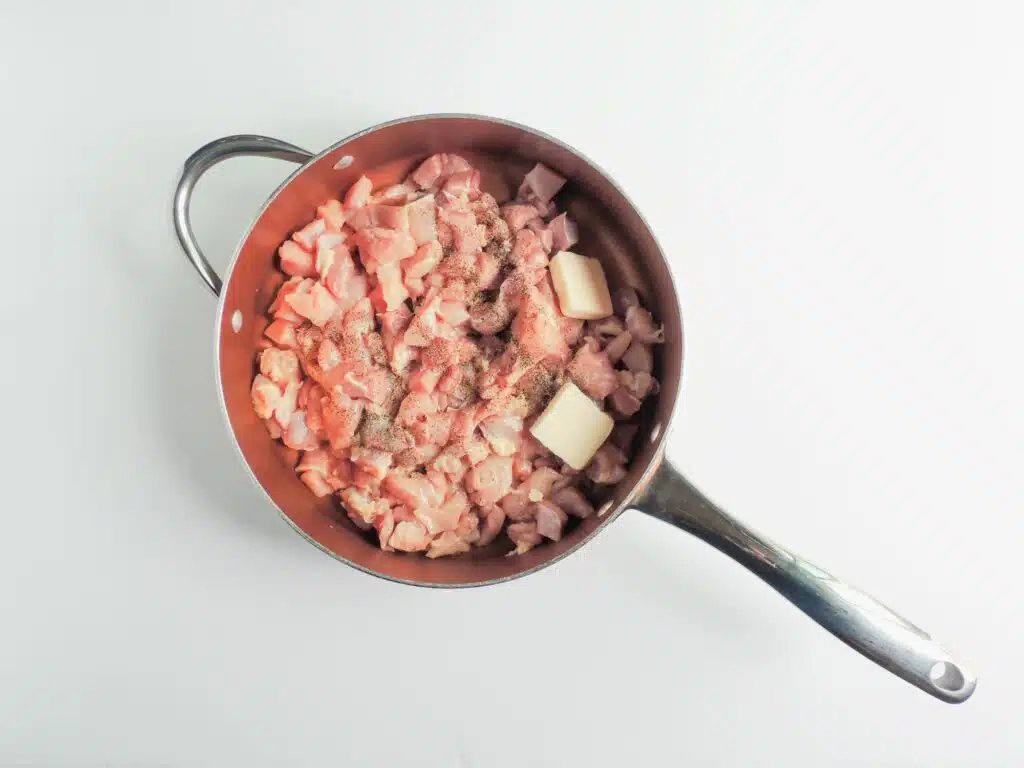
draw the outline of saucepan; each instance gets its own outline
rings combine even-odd
[[[208,143],[186,160],[173,203],[174,226],[185,253],[210,291],[218,297],[215,349],[217,385],[227,423],[250,476],[298,533],[331,556],[370,574],[405,584],[435,587],[489,586],[532,574],[578,550],[628,509],[641,511],[699,537],[754,573],[829,632],[879,665],[944,702],[964,702],[977,687],[974,674],[923,631],[874,600],[734,519],[694,487],[664,456],[665,441],[679,397],[684,347],[679,301],[667,260],[646,222],[621,189],[599,167],[570,146],[539,131],[504,120],[472,115],[427,115],[396,120],[356,133],[315,155],[281,140],[255,135],[230,136]],[[665,344],[660,347],[656,364],[661,394],[648,408],[628,476],[615,487],[597,514],[581,521],[561,539],[514,557],[490,547],[450,558],[434,559],[383,551],[347,519],[330,497],[317,500],[303,484],[253,411],[250,396],[255,351],[267,322],[265,314],[280,280],[274,265],[278,244],[313,217],[317,206],[366,173],[376,186],[399,182],[422,158],[441,151],[462,153],[483,172],[484,185],[499,199],[538,161],[570,179],[558,202],[579,223],[580,252],[600,258],[612,285],[632,285],[665,328]],[[227,158],[257,155],[289,161],[300,166],[277,188],[255,218],[221,280],[200,249],[189,224],[189,204],[195,184],[208,169]]]

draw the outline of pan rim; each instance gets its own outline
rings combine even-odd
[[[214,362],[215,381],[221,414],[232,440],[234,450],[252,482],[290,527],[310,543],[334,559],[368,575],[400,584],[431,589],[462,589],[490,586],[524,578],[561,561],[590,542],[631,506],[657,473],[664,459],[667,436],[677,413],[681,401],[685,352],[685,332],[679,295],[671,266],[660,243],[646,218],[621,186],[598,164],[574,147],[544,132],[514,121],[481,114],[467,113],[427,113],[393,119],[366,128],[336,142],[312,156],[285,178],[271,193],[253,217],[250,224],[243,233],[223,274],[223,285],[215,317]],[[603,521],[571,547],[529,568],[509,575],[469,582],[441,583],[402,578],[388,575],[359,564],[329,549],[300,528],[273,499],[256,476],[244,454],[230,419],[221,372],[221,339],[227,304],[228,286],[245,243],[270,206],[287,187],[313,164],[349,143],[369,134],[398,125],[433,120],[472,120],[505,126],[530,134],[559,146],[577,157],[602,176],[630,207],[640,220],[666,266],[672,299],[679,308],[680,339],[682,346],[676,395],[667,415],[659,426],[654,453],[643,473],[620,504],[606,513]]]

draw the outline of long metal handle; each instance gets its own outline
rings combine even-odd
[[[975,674],[926,633],[863,592],[848,585],[735,520],[704,496],[666,461],[642,496],[632,506],[695,535],[729,556],[761,578],[807,615],[838,638],[871,660],[924,691],[946,702],[961,703],[970,697],[978,683]]]
[[[214,295],[219,296],[223,283],[208,261],[196,241],[190,222],[190,203],[193,190],[200,177],[213,166],[229,158],[241,156],[265,156],[302,164],[312,157],[312,153],[286,142],[260,135],[234,135],[215,140],[200,148],[186,160],[174,195],[173,216],[176,233],[187,257]]]

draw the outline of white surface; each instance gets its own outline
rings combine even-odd
[[[5,181],[0,196],[7,287],[1,295],[5,432],[0,553],[0,765],[183,765],[512,766],[733,765],[1021,766],[1024,754],[1020,732],[1022,532],[1019,477],[1024,441],[1021,362],[1024,178],[1021,19],[1011,4],[713,3],[639,13],[575,3],[542,14],[527,4],[417,3],[274,3],[272,12],[241,11],[233,2],[57,5],[13,0],[0,5],[0,90]],[[694,539],[632,513],[570,560],[528,579],[482,591],[421,591],[372,579],[336,563],[298,538],[246,483],[216,410],[210,354],[214,303],[182,257],[169,228],[169,195],[183,158],[211,137],[259,131],[317,150],[359,128],[403,114],[460,110],[503,115],[555,133],[596,159],[627,187],[671,255],[684,298],[688,348],[685,405],[669,453],[698,484],[744,519],[884,600],[969,658],[981,674],[977,696],[961,708],[937,703],[849,651],[736,566]],[[290,168],[253,159],[218,166],[196,195],[195,227],[213,261],[223,266],[255,208]]]

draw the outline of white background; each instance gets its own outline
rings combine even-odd
[[[4,3],[0,7],[0,135],[3,153],[0,391],[5,432],[0,513],[0,765],[659,766],[1018,766],[1024,763],[1021,724],[1024,540],[1021,516],[1024,145],[1020,6],[972,3],[692,3],[613,10],[591,3],[276,2],[263,11],[232,3]],[[685,399],[669,453],[693,480],[740,517],[872,593],[966,656],[981,676],[977,695],[960,708],[941,704],[868,663],[808,621],[764,585],[695,539],[631,512],[578,555],[531,578],[477,591],[423,591],[370,578],[329,559],[293,533],[245,479],[216,408],[211,353],[215,304],[180,254],[169,225],[170,194],[183,158],[209,139],[237,132],[265,133],[317,150],[356,130],[399,115],[469,110],[507,117],[553,133],[596,159],[627,188],[668,251],[684,298],[688,348]],[[215,265],[224,266],[253,212],[290,167],[267,160],[241,160],[216,167],[195,196],[195,229]]]

